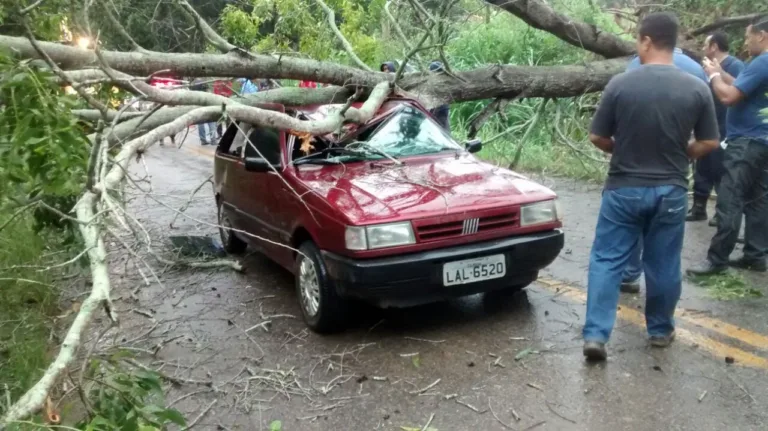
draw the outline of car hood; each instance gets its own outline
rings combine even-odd
[[[352,224],[367,224],[435,216],[505,206],[510,206],[554,198],[556,193],[516,173],[481,161],[466,153],[458,158],[452,156],[418,160],[404,160],[403,165],[397,166],[390,163],[356,163],[339,166],[317,165],[303,165],[297,168],[296,176],[319,197],[347,217]]]

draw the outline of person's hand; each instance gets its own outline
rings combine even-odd
[[[705,57],[702,64],[705,71],[708,76],[710,76],[715,73],[722,73],[723,70],[718,60],[717,59],[711,60]]]

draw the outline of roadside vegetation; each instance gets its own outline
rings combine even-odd
[[[763,296],[762,291],[754,287],[750,281],[742,275],[732,270],[725,273],[706,277],[696,277],[690,278],[694,283],[704,288],[710,296],[715,299],[724,301],[754,298],[758,298]]]

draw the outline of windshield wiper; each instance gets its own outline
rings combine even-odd
[[[338,160],[319,158],[301,158],[303,159],[298,159],[293,162],[293,165],[313,164],[326,165],[337,165],[342,163]]]
[[[347,146],[348,149],[350,146],[359,147],[384,157],[392,161],[399,166],[402,162],[384,151],[373,146],[367,143],[360,141],[355,141]]]
[[[336,161],[331,161],[328,159],[321,159],[315,157],[322,155],[335,152],[340,153],[344,153],[353,155],[358,156],[362,156],[365,154],[361,151],[358,151],[353,149],[349,149],[345,147],[328,147],[314,153],[304,156],[300,157],[296,159],[292,162],[294,165],[306,163],[331,164],[336,164],[341,163]]]

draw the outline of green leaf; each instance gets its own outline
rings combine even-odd
[[[174,409],[163,409],[162,411],[157,413],[156,417],[161,420],[170,422],[180,426],[186,426],[186,421],[184,417],[178,410]]]
[[[534,354],[539,353],[531,348],[526,348],[518,353],[514,358],[515,361],[519,361],[531,354]]]
[[[419,368],[421,364],[419,355],[414,355],[411,360],[414,367]]]
[[[269,426],[269,430],[272,431],[282,431],[282,423],[280,420],[276,420],[272,422],[271,422]]]

